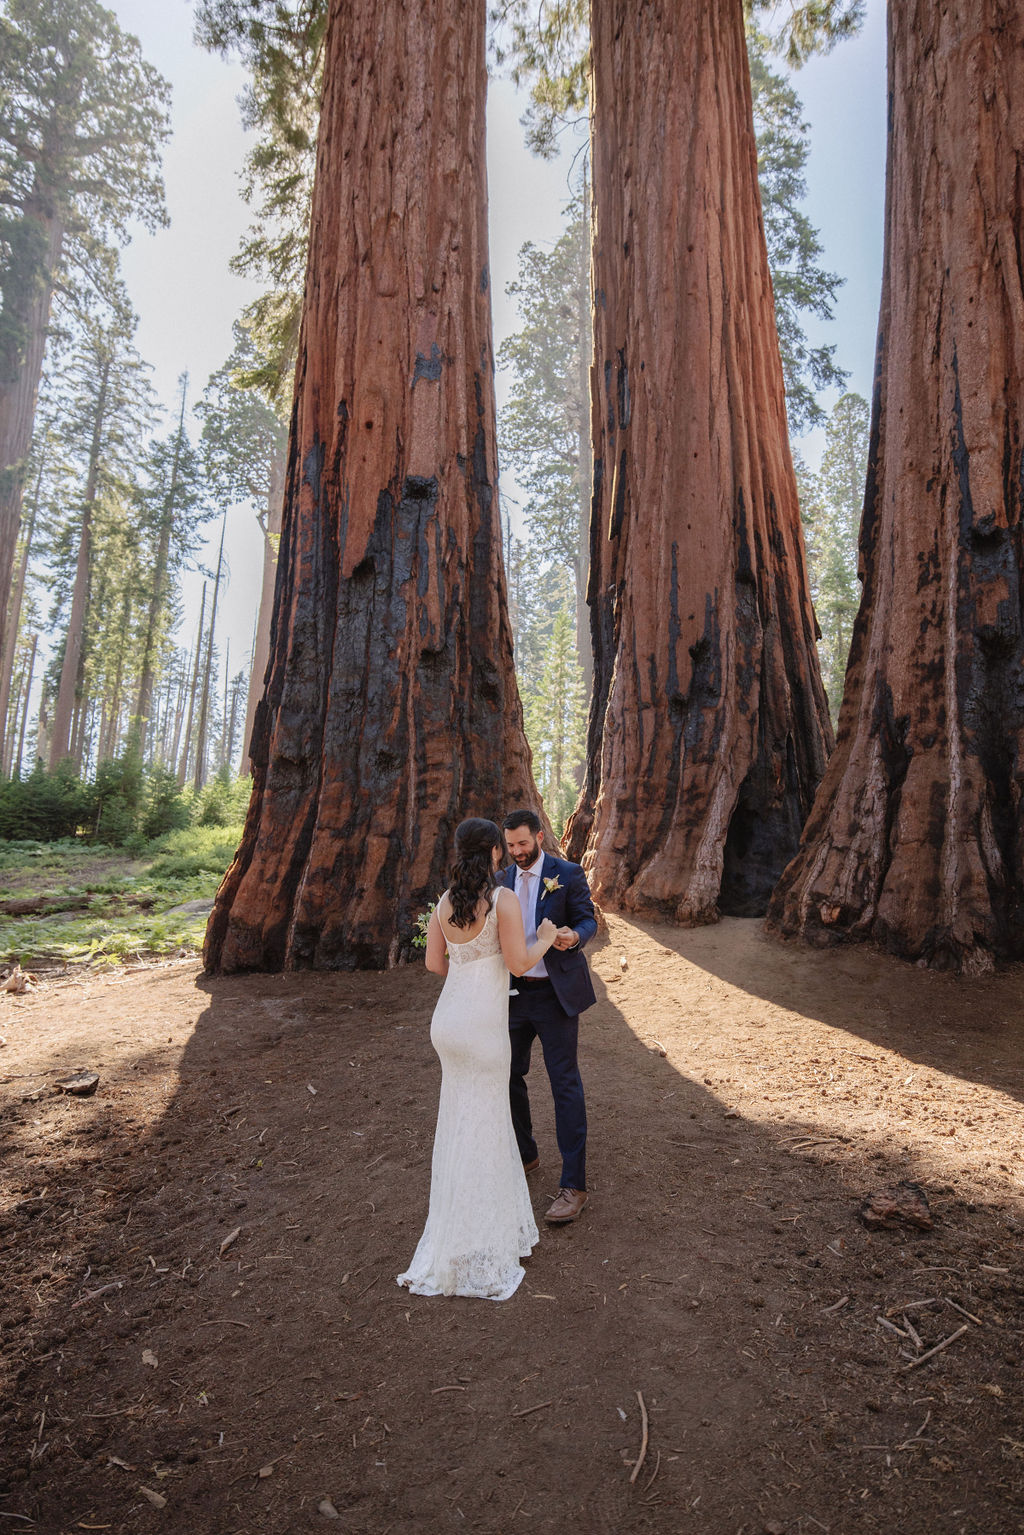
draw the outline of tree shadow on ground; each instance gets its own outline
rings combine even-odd
[[[916,967],[867,945],[846,944],[820,949],[767,936],[761,919],[723,918],[718,925],[690,929],[611,915],[611,921],[625,921],[655,942],[731,986],[787,1011],[802,1014],[882,1048],[896,1048],[905,1058],[1024,1099],[1024,1074],[1021,1070],[1024,1039],[1021,1017],[1021,990],[1024,966],[1014,966],[983,978],[965,979]]]
[[[933,1234],[867,1233],[854,1219],[862,1175],[929,1177],[925,1163],[889,1164],[887,1148],[864,1144],[858,1158],[790,1151],[785,1133],[804,1113],[771,1125],[732,1111],[682,1062],[698,1037],[662,989],[601,981],[618,966],[610,945],[596,950],[600,1003],[587,1015],[582,1054],[591,1123],[591,1206],[577,1226],[543,1233],[519,1293],[506,1304],[412,1297],[396,1286],[424,1220],[439,1074],[427,1030],[437,984],[422,972],[199,978],[201,1012],[185,1039],[170,1097],[144,1025],[137,1041],[155,1090],[135,1071],[120,1123],[111,1098],[79,1104],[77,1147],[92,1119],[104,1131],[75,1172],[53,1137],[64,1102],[14,1103],[6,1145],[12,1161],[34,1157],[21,1182],[49,1179],[49,1203],[31,1219],[7,1204],[7,1302],[17,1392],[5,1416],[0,1511],[50,1532],[105,1525],[113,1531],[293,1532],[319,1527],[329,1498],[347,1530],[376,1535],[446,1531],[708,1532],[712,1535],[868,1530],[1009,1535],[1024,1519],[1021,1448],[1015,1240],[997,1203],[935,1194],[939,1222]],[[914,1370],[900,1305],[931,1297],[940,1270],[942,1291],[982,1318],[968,1337]],[[539,1213],[557,1185],[550,1098],[538,1060],[532,1085],[544,1166],[533,1188]],[[170,977],[147,996],[153,1031],[186,1006],[187,979]],[[940,1298],[913,1316],[924,1348],[952,1331],[961,1319]],[[636,1480],[629,1477],[641,1445],[640,1393],[649,1417],[649,1444]],[[685,934],[649,930],[666,953]],[[130,1067],[103,1084],[114,1095]],[[889,1312],[901,1336],[876,1324]]]

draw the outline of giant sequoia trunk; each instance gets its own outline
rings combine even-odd
[[[1024,625],[1022,621],[1022,419],[1024,403],[1024,12],[1011,0],[917,1],[890,5],[886,245],[867,488],[860,544],[863,587],[839,723],[839,741],[796,859],[781,882],[769,915],[778,929],[824,941],[830,934],[874,939],[900,955],[958,969],[985,969],[995,956],[1024,954],[1024,850],[1021,831],[1021,785],[1024,766]]]
[[[780,872],[794,852],[832,741],[818,669],[760,203],[741,0],[596,0],[592,6],[595,347],[592,384],[595,461],[590,590],[594,659],[587,779],[569,830],[569,848],[589,869],[596,894],[607,903],[687,922],[714,921],[719,913],[760,914]]]
[[[484,154],[485,0],[435,0],[429,7],[396,0],[332,0],[325,56],[325,86],[267,690],[257,710],[253,748],[254,791],[242,845],[221,889],[207,934],[206,964],[221,967],[377,967],[410,952],[415,916],[444,886],[454,827],[464,814],[498,815],[509,803],[535,799],[514,674],[502,568],[497,498]]]

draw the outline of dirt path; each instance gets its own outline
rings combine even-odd
[[[2,1130],[0,1528],[287,1535],[336,1523],[317,1508],[329,1498],[341,1530],[367,1535],[457,1531],[831,1535],[876,1530],[908,1535],[1017,1535],[1024,1525],[1024,1421],[1021,1378],[1024,1125],[1019,971],[967,986],[858,951],[811,952],[767,943],[753,921],[690,932],[611,919],[609,937],[592,950],[601,1001],[587,1016],[582,1054],[591,1123],[591,1205],[578,1226],[544,1234],[517,1297],[505,1304],[412,1298],[395,1286],[424,1220],[438,1073],[426,1029],[437,983],[421,971],[204,980],[193,962],[51,986],[0,1004]],[[923,1185],[935,1217],[934,1231],[865,1231],[856,1214],[864,1194],[902,1179]],[[544,1166],[532,1181],[539,1212],[557,1181],[549,1097],[542,1074],[534,1080]],[[101,1073],[95,1098],[55,1096],[59,1073],[84,1065]],[[630,1484],[641,1438],[639,1392],[650,1416],[647,1456]],[[915,1359],[963,1327],[958,1337],[918,1368]]]

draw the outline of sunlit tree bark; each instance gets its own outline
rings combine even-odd
[[[885,255],[867,486],[860,542],[863,587],[839,723],[839,741],[796,859],[781,881],[769,915],[777,929],[826,942],[831,934],[872,939],[901,955],[957,970],[985,970],[996,956],[1024,954],[1024,851],[1020,786],[1024,772],[1024,636],[1021,588],[1024,359],[1024,12],[1009,0],[952,0],[943,4],[899,1],[889,9],[889,127]]]
[[[497,499],[484,150],[484,0],[437,0],[428,7],[387,0],[333,0],[325,49],[325,84],[267,689],[257,709],[252,753],[254,792],[242,845],[218,897],[207,935],[206,964],[224,969],[381,966],[410,952],[415,915],[444,888],[454,826],[466,814],[497,816],[507,804],[535,799],[514,673],[502,567]]]
[[[581,856],[601,901],[690,923],[764,911],[773,883],[794,852],[831,744],[831,727],[818,669],[760,203],[742,0],[596,0],[592,7],[595,343],[592,384],[595,467],[590,588],[594,667],[587,778],[567,836],[571,855]]]

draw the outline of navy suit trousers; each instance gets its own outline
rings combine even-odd
[[[525,988],[513,978],[513,986],[519,985],[519,994],[509,998],[509,1023],[511,1047],[510,1104],[519,1151],[524,1163],[533,1160],[538,1154],[532,1131],[532,1120],[526,1082],[534,1039],[539,1039],[554,1099],[556,1136],[562,1159],[561,1187],[586,1190],[586,1147],[587,1125],[583,1086],[577,1062],[578,1015],[568,1016],[559,1003],[550,982]]]

